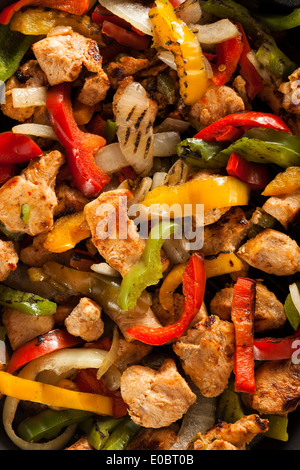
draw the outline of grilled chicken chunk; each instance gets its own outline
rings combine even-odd
[[[293,360],[286,360],[282,361],[267,361],[256,370],[255,381],[256,389],[254,394],[243,397],[246,403],[261,414],[284,414],[294,411],[298,406],[300,399],[300,364],[293,364]]]
[[[107,74],[111,83],[112,87],[116,89],[118,86],[120,81],[122,81],[125,77],[132,76],[139,71],[144,69],[149,66],[149,60],[145,58],[136,58],[127,56],[125,57],[121,57],[119,61],[115,62],[110,62],[107,68]]]
[[[177,370],[175,363],[172,359],[166,359],[158,371],[147,367],[136,365],[130,367],[126,369],[121,378],[121,394],[123,399],[127,404],[129,408],[129,413],[134,422],[146,428],[161,428],[166,427],[175,422],[183,416],[191,405],[195,402],[196,396],[191,390],[186,382]]]
[[[55,33],[55,31],[50,32],[47,37],[35,43],[32,48],[40,66],[47,76],[48,81],[51,86],[57,85],[64,82],[73,82],[78,78],[84,67],[90,74],[86,78],[78,97],[79,101],[87,105],[92,106],[103,100],[105,98],[110,85],[108,78],[102,67],[102,59],[98,45],[94,40],[87,38],[75,32],[74,33],[71,28],[63,34]]]
[[[58,200],[58,204],[56,208],[54,213],[55,217],[59,217],[67,215],[72,213],[79,212],[83,210],[85,206],[89,201],[78,189],[71,187],[65,183],[60,183],[55,187],[56,195]]]
[[[71,451],[78,450],[94,450],[94,448],[89,444],[88,439],[86,436],[84,436],[80,438],[80,439],[70,446],[64,449],[67,450]]]
[[[129,444],[125,450],[159,450],[157,451],[167,450],[171,449],[172,445],[176,442],[177,438],[177,434],[172,429],[168,428],[164,428],[160,429],[142,429],[133,439]]]
[[[257,282],[256,287],[256,301],[255,310],[254,327],[256,332],[264,332],[283,327],[286,321],[286,316],[283,304],[276,298],[275,294],[270,291],[261,283]],[[233,287],[227,287],[217,292],[210,304],[210,313],[219,317],[224,320],[231,321],[231,309],[233,297]]]
[[[191,445],[192,450],[245,450],[245,446],[251,442],[256,435],[266,432],[268,429],[268,419],[261,419],[257,414],[251,414],[243,417],[233,424],[227,423],[221,423],[216,425],[204,434],[199,433],[197,437]]]
[[[190,116],[190,120],[196,123],[197,128],[203,128],[222,118],[229,114],[241,112],[245,110],[245,105],[241,97],[231,88],[227,86],[221,86],[219,87],[211,85],[204,96],[195,104],[191,107]]]
[[[135,225],[133,221],[128,218],[127,211],[127,200],[132,199],[132,193],[125,189],[103,192],[99,197],[85,206],[84,212],[92,234],[92,240],[99,252],[110,266],[116,270],[124,277],[131,267],[139,261],[143,253],[145,246],[145,241],[140,238]]]
[[[266,229],[254,238],[247,241],[237,252],[238,256],[251,266],[267,273],[279,276],[286,276],[295,274],[296,272],[300,270],[300,249],[296,242],[283,233],[272,229]]]
[[[300,80],[300,68],[297,68],[289,77],[289,81],[281,84],[278,91],[283,94],[282,102],[282,106],[284,110],[290,113],[300,115],[300,104],[299,100]]]
[[[54,211],[57,204],[57,200],[54,188],[57,173],[65,160],[64,156],[58,151],[53,151],[49,153],[31,161],[26,169],[21,174],[10,179],[0,189],[0,220],[10,232],[24,232],[32,236],[48,231],[52,228]],[[22,217],[22,213],[24,205],[29,209],[29,214],[28,221]]]
[[[274,196],[269,198],[263,206],[262,208],[265,212],[269,214],[279,221],[284,228],[287,229],[294,223],[298,221],[300,214],[300,189],[292,193],[280,196]]]
[[[220,220],[213,225],[209,225],[204,228],[204,244],[201,251],[204,255],[212,255],[220,253],[222,251],[230,251],[234,252],[238,249],[246,235],[250,225],[246,218],[243,210],[239,207],[235,207],[222,216]]]
[[[53,329],[55,323],[53,315],[49,316],[42,316],[36,317],[27,315],[12,309],[4,308],[2,316],[2,321],[7,330],[7,336],[12,350],[15,350],[23,344],[39,335],[41,335]]]
[[[123,371],[128,367],[133,364],[137,364],[147,355],[151,352],[152,346],[143,343],[138,341],[129,342],[121,338],[119,340],[118,356],[114,364],[122,371]]]
[[[95,302],[88,298],[84,297],[80,299],[78,304],[67,317],[64,322],[65,325],[69,333],[74,336],[80,336],[84,340],[88,342],[95,341],[100,338],[103,333],[104,329],[104,324],[101,318],[101,307]]]
[[[6,241],[0,240],[0,281],[4,281],[8,276],[10,272],[16,270],[19,259],[18,253],[16,252],[15,247],[12,241]]]
[[[216,316],[209,316],[191,328],[187,330],[186,334],[180,338],[173,344],[173,348],[176,354],[180,357],[184,371],[190,376],[193,382],[199,389],[202,395],[208,397],[215,397],[220,395],[228,385],[229,378],[233,370],[234,362],[234,327],[232,323],[221,320]]]
[[[13,105],[12,90],[18,88],[37,88],[47,86],[48,82],[45,73],[41,69],[37,61],[35,60],[31,60],[20,66],[20,67],[17,71],[5,84],[5,103],[1,105],[1,110],[3,114],[19,122],[25,122],[33,116],[38,107],[33,106],[21,108],[15,108]]]

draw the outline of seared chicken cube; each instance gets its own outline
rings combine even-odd
[[[15,271],[17,269],[17,265],[19,260],[19,257],[15,249],[15,247],[12,241],[6,241],[0,240],[0,281],[3,281],[7,278],[11,271]]]
[[[284,110],[290,113],[299,115],[300,113],[299,93],[300,85],[300,68],[297,68],[289,77],[289,81],[281,84],[278,91],[283,94],[282,102],[282,106]]]
[[[126,450],[155,450],[159,451],[164,450],[169,450],[176,441],[177,439],[177,435],[175,431],[169,428],[164,428],[160,429],[142,429],[133,439],[126,448]]]
[[[74,336],[79,336],[84,340],[88,342],[95,341],[103,334],[104,328],[104,324],[101,318],[101,307],[95,302],[88,298],[84,297],[80,299],[78,304],[67,317],[64,322],[68,332]]]
[[[191,390],[187,383],[177,370],[175,363],[173,359],[166,359],[158,371],[151,368],[138,365],[132,366],[126,369],[121,378],[121,394],[123,399],[127,404],[129,408],[129,414],[134,422],[146,428],[162,428],[170,425],[182,417],[196,400],[196,396]]]
[[[48,233],[47,232],[36,236],[32,238],[32,243],[25,247],[20,249],[20,259],[25,265],[33,267],[42,267],[46,263],[54,260],[54,254],[44,248],[44,243],[47,237]]]
[[[122,81],[125,77],[132,76],[139,71],[148,67],[149,65],[149,60],[145,58],[137,58],[126,56],[128,57],[121,57],[119,61],[115,62],[110,62],[107,68],[107,73],[111,84],[113,88],[117,88],[120,81]]]
[[[118,356],[114,364],[122,371],[123,371],[129,366],[134,364],[138,364],[141,360],[151,352],[152,346],[143,343],[138,341],[129,342],[121,338],[119,340]]]
[[[227,387],[229,378],[233,370],[234,364],[234,350],[235,340],[233,323],[221,320],[216,316],[209,316],[191,328],[187,330],[186,334],[180,338],[173,344],[173,348],[176,354],[180,357],[184,371],[188,374],[193,382],[199,389],[202,395],[206,397],[215,397],[220,395]]]
[[[300,270],[300,249],[296,242],[283,233],[272,229],[266,229],[255,237],[247,241],[237,252],[238,256],[251,266],[267,273],[279,276],[286,276],[295,274],[296,272]]]
[[[284,306],[271,291],[269,291],[267,287],[257,281],[256,288],[256,298],[254,322],[254,326],[255,332],[264,332],[283,327],[286,321],[286,316]],[[227,287],[217,292],[210,304],[210,310],[211,314],[219,316],[221,319],[229,321],[231,320],[231,309],[233,297],[233,287]]]
[[[199,433],[191,446],[193,450],[245,450],[246,445],[252,441],[256,435],[264,433],[268,430],[269,424],[267,419],[262,419],[259,415],[254,414],[250,415],[244,416],[241,419],[234,423],[227,423],[223,422],[214,426],[214,427],[203,434]]]
[[[290,194],[279,196],[274,196],[269,198],[263,206],[263,210],[278,220],[285,229],[288,229],[290,225],[291,225],[298,221],[300,214],[300,189]]]
[[[54,213],[55,217],[61,217],[73,213],[83,211],[84,207],[89,201],[77,188],[71,187],[65,183],[61,183],[56,186],[55,190],[58,201],[58,204],[56,208]]]
[[[291,360],[285,360],[281,361],[267,361],[256,370],[255,377],[255,393],[251,395],[245,395],[244,400],[250,406],[261,414],[280,414],[284,415],[295,410],[298,406],[300,399],[300,365],[295,363]]]
[[[94,449],[89,443],[87,436],[83,436],[73,444],[66,448],[64,449],[67,450],[71,451],[78,450],[94,450]]]
[[[5,308],[2,315],[2,321],[7,330],[7,336],[12,350],[15,350],[23,344],[29,341],[39,335],[41,335],[53,329],[55,323],[54,320],[53,315],[49,316],[29,316],[18,311],[7,308]]]
[[[130,269],[135,264],[139,261],[143,253],[145,246],[145,240],[141,239],[138,233],[134,222],[128,218],[127,201],[131,199],[132,193],[124,188],[112,191],[104,192],[96,199],[85,206],[84,212],[90,229],[92,234],[92,239],[99,252],[110,266],[119,272],[123,277]]]
[[[35,43],[32,48],[40,66],[45,73],[51,86],[57,85],[64,82],[72,82],[78,78],[84,66],[91,74],[87,77],[78,97],[79,101],[91,107],[104,99],[110,86],[108,78],[102,68],[102,59],[98,45],[94,40],[87,38],[75,32],[73,32],[71,28],[63,34],[55,34],[55,31],[50,32],[47,37]]]
[[[0,220],[10,232],[23,232],[33,236],[48,231],[52,228],[54,211],[57,204],[57,200],[54,188],[57,173],[65,160],[64,156],[58,151],[52,151],[52,152],[30,162],[28,166],[21,174],[10,179],[0,188]],[[27,212],[27,217],[23,216],[23,211],[26,206]]]

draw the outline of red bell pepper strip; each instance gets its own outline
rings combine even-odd
[[[243,130],[232,126],[227,126],[229,127],[225,128],[223,133],[217,135],[216,137],[216,141],[219,142],[232,142],[240,138],[243,134]]]
[[[35,158],[42,156],[42,151],[38,145],[31,139],[25,135],[20,134],[16,134],[12,132],[8,132],[0,134],[0,165],[4,164],[7,165],[23,163]]]
[[[240,35],[236,37],[228,40],[221,43],[217,44],[216,49],[216,54],[217,56],[216,63],[213,67],[213,73],[212,81],[216,86],[222,86],[229,82],[238,65],[241,55],[243,51],[243,47],[242,36]]]
[[[254,315],[255,305],[256,285],[255,281],[244,278],[238,278],[234,288],[231,316],[234,325],[235,333],[235,362],[234,366],[235,378],[235,391],[249,393],[254,393],[255,389],[254,360],[254,351],[253,347],[254,337]]]
[[[238,23],[238,27],[241,32],[242,36],[243,45],[244,45],[242,53],[239,60],[240,69],[240,73],[246,81],[246,90],[249,97],[251,101],[264,89],[264,85],[263,81],[254,66],[250,61],[247,55],[251,50],[247,37],[241,25]]]
[[[292,335],[284,338],[274,338],[268,337],[254,340],[254,359],[258,361],[285,360],[290,359],[292,356],[299,347],[300,333],[300,329]]]
[[[9,373],[13,373],[34,359],[38,358],[55,351],[66,348],[70,348],[82,344],[83,340],[79,337],[71,336],[66,330],[54,329],[31,340],[25,343],[13,352],[9,363],[8,370]]]
[[[169,341],[179,337],[183,334],[201,307],[203,301],[205,290],[206,278],[204,262],[203,256],[199,254],[192,254],[182,278],[183,282],[184,308],[183,312],[179,321],[171,325],[165,327],[153,328],[138,326],[127,330],[127,333],[134,338],[144,343],[157,346],[165,344]]]
[[[99,25],[103,25],[104,21],[108,21],[122,27],[127,29],[131,29],[131,25],[125,20],[115,15],[105,8],[100,5],[97,5],[92,14],[92,21],[97,24]]]
[[[116,419],[127,415],[128,411],[128,407],[122,398],[120,391],[113,391],[109,390],[102,379],[97,379],[97,369],[90,368],[88,369],[81,369],[75,377],[74,382],[79,390],[79,391],[87,393],[92,393],[99,394],[103,396],[107,396],[111,398],[113,402],[113,415]]]
[[[28,6],[28,5],[44,7],[65,11],[65,12],[77,15],[83,15],[88,9],[89,4],[89,0],[20,0],[4,8],[0,13],[0,23],[7,25],[10,21],[13,15],[22,8]]]
[[[1,164],[0,167],[0,185],[2,185],[11,178],[17,174],[17,166],[13,164]]]
[[[87,197],[96,197],[104,186],[110,182],[110,177],[106,174],[96,165],[93,157],[98,150],[105,145],[106,141],[101,136],[84,132],[79,129],[73,116],[71,98],[70,99],[71,87],[69,83],[65,83],[49,88],[47,94],[46,105],[49,115],[51,124],[66,152],[67,161],[75,186]]]
[[[269,173],[268,168],[266,165],[249,162],[236,153],[234,151],[231,155],[228,161],[226,169],[227,173],[231,176],[233,176],[248,184],[251,190],[255,191],[263,189],[267,186],[271,179]]]
[[[102,34],[103,34],[112,38],[121,44],[139,50],[146,50],[149,46],[150,42],[150,38],[147,36],[142,36],[134,31],[130,31],[113,23],[109,21],[105,20],[102,27]]]
[[[172,3],[173,8],[175,8],[180,5],[184,3],[187,0],[170,0],[171,5]]]
[[[256,127],[270,128],[271,129],[284,131],[290,133],[291,132],[287,125],[283,122],[281,118],[272,114],[252,111],[249,112],[232,114],[224,117],[205,128],[196,134],[194,137],[208,141],[215,141],[218,136],[223,134],[230,127],[237,127],[250,126],[251,128]]]

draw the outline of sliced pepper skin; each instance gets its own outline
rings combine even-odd
[[[48,234],[44,243],[44,248],[51,252],[56,253],[61,253],[73,248],[81,241],[89,237],[91,233],[87,223],[83,211],[61,217],[55,221],[52,231]]]
[[[17,134],[11,132],[8,132],[0,134],[0,165],[5,164],[17,164],[26,162],[34,158],[41,157],[42,155],[42,151],[38,145],[31,139],[25,135]]]
[[[49,316],[54,314],[56,310],[57,305],[53,302],[34,294],[15,290],[7,286],[0,284],[0,305],[16,310],[27,315],[34,316]]]
[[[168,0],[156,0],[154,6],[148,14],[153,26],[153,38],[156,46],[165,48],[169,50],[173,53],[177,68],[179,79],[181,97],[187,105],[193,105],[204,95],[208,87],[208,81],[201,48],[198,41],[186,24],[177,17],[173,7]]]
[[[1,43],[0,52],[0,79],[3,83],[14,74],[17,70],[25,54],[32,45],[35,40],[35,36],[26,36],[19,33],[20,32],[11,31],[9,26],[1,25],[0,23],[0,45]]]
[[[287,125],[283,122],[281,118],[272,114],[252,111],[249,112],[232,114],[224,117],[197,133],[194,137],[196,139],[201,139],[212,142],[215,141],[218,135],[223,133],[227,128],[231,126],[236,127],[242,127],[246,126],[255,127],[260,127],[272,129],[286,132],[291,133],[291,132]]]
[[[234,366],[235,380],[235,392],[254,393],[255,391],[254,358],[254,350],[253,346],[254,338],[254,314],[255,306],[256,284],[254,280],[239,277],[234,287],[231,316],[234,325],[235,333],[235,362]]]
[[[127,330],[127,333],[134,338],[144,343],[157,346],[165,344],[169,341],[179,337],[183,334],[201,307],[204,297],[206,280],[205,269],[203,256],[199,254],[193,254],[190,259],[182,277],[183,284],[184,308],[181,318],[174,324],[158,328],[151,328],[139,326]]]
[[[290,13],[286,15],[256,14],[256,17],[264,23],[269,27],[271,31],[284,31],[295,28],[300,26],[300,8],[296,8]]]
[[[20,0],[4,8],[0,13],[0,23],[3,24],[8,25],[15,12],[19,11],[20,9],[29,5],[36,6],[46,7],[61,10],[78,15],[84,14],[88,9],[89,4],[89,0],[26,0]]]
[[[78,127],[72,112],[72,107],[70,94],[71,90],[70,84],[65,83],[52,87],[48,90],[47,95],[46,104],[50,119],[51,124],[66,152],[67,161],[74,183],[81,192],[87,197],[96,197],[104,186],[109,183],[110,179],[100,168],[96,166],[93,156],[106,143],[104,138],[100,136],[83,132]]]
[[[13,352],[9,364],[7,371],[13,373],[32,360],[54,351],[64,348],[68,348],[82,344],[84,342],[81,338],[72,336],[65,330],[56,329],[39,336],[25,343]]]
[[[298,329],[294,334],[284,338],[273,338],[269,337],[257,339],[254,340],[254,359],[258,361],[284,360],[291,359],[293,354],[299,346],[300,330]]]
[[[221,43],[217,44],[216,49],[217,57],[217,61],[213,68],[214,73],[212,79],[213,83],[218,86],[222,86],[229,82],[238,65],[240,58],[244,48],[241,35],[236,37],[228,40]]]
[[[229,175],[234,176],[240,179],[249,185],[250,189],[254,191],[264,189],[270,181],[270,176],[266,165],[258,164],[249,162],[245,160],[239,155],[234,152],[231,155],[227,164],[226,170]]]

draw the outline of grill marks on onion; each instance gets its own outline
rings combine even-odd
[[[115,106],[115,116],[117,127],[117,135],[123,153],[129,165],[133,167],[138,174],[148,173],[153,166],[153,124],[155,120],[157,112],[157,105],[149,98],[145,89],[138,82],[134,82],[127,86]]]

